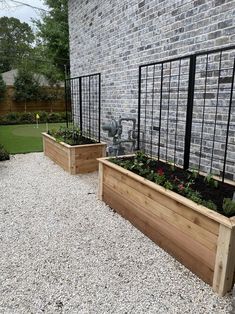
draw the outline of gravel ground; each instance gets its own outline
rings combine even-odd
[[[221,298],[214,294],[209,286],[205,284],[122,218],[96,198],[97,180],[97,173],[86,175],[71,176],[62,170],[41,153],[34,153],[25,155],[16,155],[9,161],[0,163],[0,313],[119,313],[218,313],[230,313],[231,295]]]

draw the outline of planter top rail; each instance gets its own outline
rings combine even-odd
[[[83,147],[96,146],[96,145],[99,146],[102,144],[106,146],[107,144],[103,142],[89,144],[75,145],[70,145],[62,141],[57,142],[64,146],[68,148],[75,147],[73,148],[81,147],[81,148]],[[47,132],[42,132],[42,135],[47,137],[51,139],[56,141],[56,139],[52,136],[46,133]],[[96,139],[89,138],[92,140],[96,141]]]
[[[199,205],[192,201],[172,191],[166,189],[149,180],[142,177],[120,166],[109,161],[110,157],[106,157],[102,158],[98,158],[98,161],[112,168],[117,170],[126,176],[127,176],[136,180],[141,183],[142,183],[148,186],[152,189],[157,191],[164,195],[168,196],[176,201],[180,201],[183,204],[189,207],[195,211],[202,214],[231,229],[235,226],[235,217],[230,218],[226,217],[221,214],[217,213],[217,212],[207,208],[205,206]],[[125,156],[118,156],[121,157],[127,157]]]

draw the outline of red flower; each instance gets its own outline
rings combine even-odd
[[[162,168],[158,168],[160,169],[157,169],[157,173],[159,176],[163,176],[164,174],[164,172]]]
[[[179,184],[178,187],[178,188],[181,192],[184,188],[184,185],[183,184]]]

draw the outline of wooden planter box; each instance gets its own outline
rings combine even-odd
[[[214,291],[222,296],[227,292],[231,290],[234,282],[235,264],[235,217],[229,219],[205,207],[199,205],[178,194],[168,190],[125,169],[115,164],[109,162],[107,158],[101,158],[99,161],[99,188],[98,197],[115,210],[161,247],[169,253],[204,281],[212,286]]]
[[[46,133],[42,133],[43,137],[43,142],[44,154],[54,161],[54,162],[60,166],[66,171],[74,175],[80,173],[85,173],[92,172],[98,170],[98,163],[97,158],[106,156],[106,144],[104,143],[91,144],[81,145],[72,146],[62,142],[57,142],[54,137],[51,136]]]

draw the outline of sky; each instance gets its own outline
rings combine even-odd
[[[30,24],[32,26],[31,18],[35,19],[39,19],[40,17],[40,13],[42,13],[42,11],[34,9],[31,8],[26,6],[15,3],[9,0],[0,0],[0,17],[4,16],[13,17],[20,19],[22,22],[26,22]],[[48,8],[44,5],[43,0],[18,0],[21,2],[29,4],[36,7],[47,9]]]

